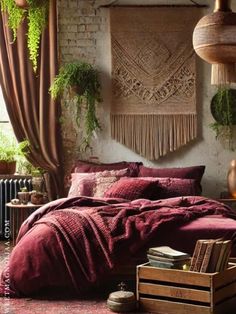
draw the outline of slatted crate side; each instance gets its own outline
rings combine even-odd
[[[170,299],[175,299],[179,301],[180,302],[187,300],[189,302],[200,302],[208,304],[208,306],[210,306],[211,300],[211,294],[210,290],[208,291],[182,287],[180,286],[177,287],[168,285],[168,284],[162,285],[164,284],[155,284],[151,283],[139,282],[138,286],[138,290],[140,294],[145,295],[150,295],[150,297],[154,296],[158,298],[166,297]]]
[[[147,263],[137,267],[137,299],[139,300],[140,308],[143,310],[163,314],[181,314],[225,314],[231,313],[232,307],[232,303],[236,308],[236,302],[234,299],[236,292],[236,265],[232,265],[229,269],[221,273],[202,273],[182,271],[181,270],[163,269],[149,266]]]
[[[179,284],[184,284],[188,285],[205,287],[210,289],[211,285],[211,274],[205,273],[193,272],[181,270],[160,268],[150,266],[149,263],[145,263],[145,264],[137,266],[138,277],[141,279],[154,280],[174,283]]]
[[[228,268],[224,271],[217,273],[213,276],[212,277],[212,304],[215,306],[228,300],[236,298],[236,265],[231,263]]]
[[[215,289],[219,289],[219,288],[228,284],[234,281],[234,278],[236,281],[236,264],[233,263],[229,263],[229,267],[225,270],[219,273],[214,273],[214,275],[212,278],[212,283]]]
[[[186,303],[172,302],[168,300],[161,300],[148,298],[140,297],[139,302],[139,306],[140,310],[143,310],[149,312],[160,314],[192,314],[213,314],[213,313],[210,307],[198,305],[190,304]]]

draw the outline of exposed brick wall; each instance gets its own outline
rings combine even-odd
[[[100,15],[100,10],[95,9],[95,1],[87,0],[59,0],[58,3],[59,48],[60,52],[61,62],[69,62],[73,60],[82,59],[87,61],[93,64],[96,62],[96,52],[97,32],[101,30],[102,18]]]
[[[107,21],[102,14],[101,10],[97,6],[99,1],[85,0],[58,0],[58,33],[59,61],[62,64],[78,60],[83,60],[95,65],[97,65],[97,39],[100,36]],[[76,109],[76,104],[71,103],[67,98],[62,101],[62,131],[65,156],[64,156],[66,172],[68,172],[74,159],[82,154],[78,150],[80,139],[80,131],[75,121]],[[83,154],[82,157],[92,154],[88,151],[87,154]]]

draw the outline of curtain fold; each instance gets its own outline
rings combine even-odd
[[[8,112],[17,140],[21,141],[27,138],[32,146],[28,158],[33,165],[44,169],[48,172],[47,179],[47,187],[50,199],[54,199],[59,197],[64,196],[63,172],[60,125],[59,123],[60,111],[60,105],[52,100],[48,91],[53,79],[57,73],[58,66],[57,47],[57,13],[56,0],[50,0],[48,24],[42,35],[40,52],[37,73],[34,73],[31,62],[28,56],[27,39],[26,35],[27,31],[27,26],[24,21],[18,30],[17,39],[13,44],[12,39],[12,33],[7,24],[7,17],[5,13],[0,13],[0,81]]]

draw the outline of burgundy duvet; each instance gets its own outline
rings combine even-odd
[[[90,198],[81,198],[62,199],[52,202],[40,208],[27,219],[22,226],[17,240],[17,244],[11,254],[8,266],[4,270],[1,277],[0,295],[10,292],[10,296],[15,297],[49,295],[59,293],[79,296],[96,283],[105,278],[114,267],[122,262],[129,263],[130,259],[140,253],[145,254],[147,247],[154,245],[170,245],[174,248],[178,237],[177,230],[182,232],[181,238],[184,244],[184,228],[195,221],[214,215],[226,223],[230,221],[234,223],[229,231],[226,227],[219,235],[229,237],[236,231],[236,222],[230,218],[233,214],[228,207],[215,201],[201,197],[180,197],[157,201],[139,200],[128,202],[124,200],[116,199],[102,200]],[[220,232],[213,234],[208,232],[208,237],[218,237]]]

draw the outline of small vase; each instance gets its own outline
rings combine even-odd
[[[230,166],[227,177],[228,191],[230,196],[234,198],[236,198],[236,160],[232,160],[230,164]]]
[[[18,198],[21,204],[27,205],[27,204],[29,201],[30,197],[30,193],[28,192],[18,192]]]

